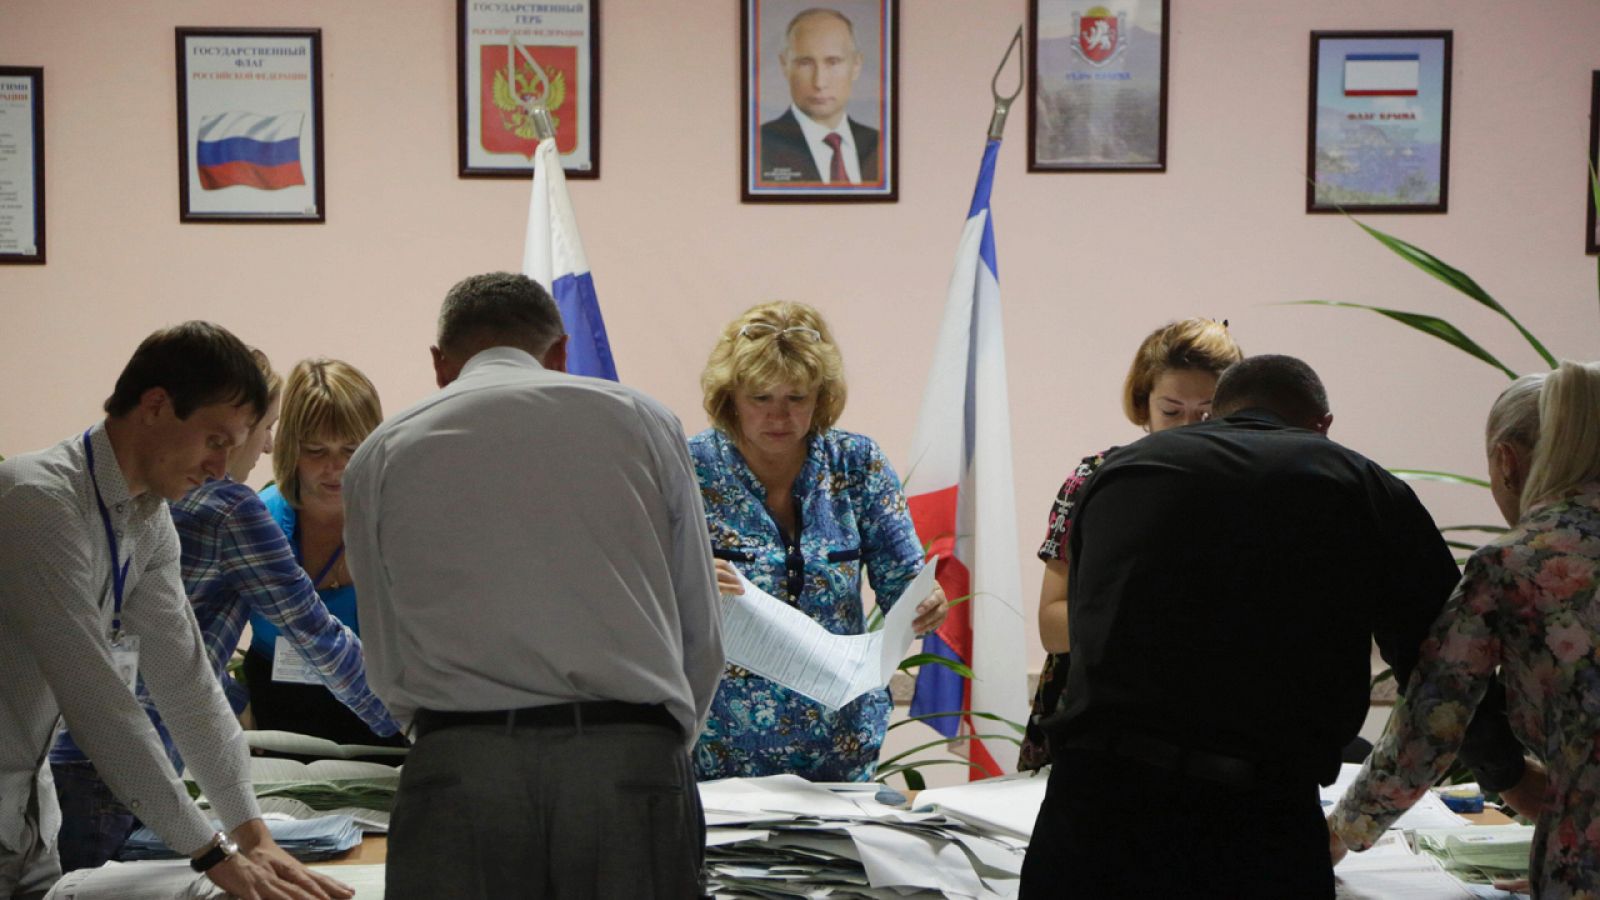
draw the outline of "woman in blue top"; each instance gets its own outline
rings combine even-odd
[[[285,385],[278,436],[272,449],[275,484],[262,491],[261,499],[286,536],[298,562],[311,579],[327,611],[359,635],[355,593],[343,556],[342,480],[344,468],[357,446],[383,419],[376,388],[359,370],[339,360],[307,359],[294,366]],[[259,611],[251,611],[252,638],[243,666],[256,727],[314,735],[345,744],[403,744],[403,737],[381,737],[324,686],[322,678],[289,647],[274,623]]]
[[[880,607],[890,608],[923,565],[923,556],[896,474],[878,446],[868,437],[832,428],[843,409],[846,393],[840,354],[820,313],[804,304],[781,302],[753,307],[725,328],[702,375],[704,406],[714,427],[690,439],[721,583],[736,582],[733,566],[765,592],[796,606],[834,634],[862,633],[866,624],[860,586],[863,565]],[[817,781],[863,781],[872,778],[890,713],[889,692],[876,689],[835,712],[731,663],[727,668],[693,755],[699,779],[793,773]],[[920,605],[914,628],[921,634],[938,627],[946,612],[945,595],[937,591]]]

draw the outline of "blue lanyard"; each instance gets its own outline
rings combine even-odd
[[[116,536],[109,513],[101,495],[95,470],[94,457],[89,429],[83,433],[83,443],[86,454],[88,471],[94,488],[97,504],[109,547],[112,563],[114,610],[112,629],[113,641],[117,638],[121,631],[121,611],[123,604],[126,580],[131,563],[131,554],[128,560],[119,563],[119,554]]]
[[[344,552],[344,545],[342,542],[312,581],[314,588],[322,582],[332,570]]]

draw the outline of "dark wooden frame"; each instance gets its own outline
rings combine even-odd
[[[1169,47],[1171,32],[1171,0],[1161,0],[1160,87],[1157,158],[1155,163],[1126,164],[1060,163],[1039,161],[1037,139],[1039,64],[1038,40],[1040,3],[1051,0],[1029,0],[1029,16],[1027,110],[1028,132],[1027,145],[1027,171],[1044,173],[1075,172],[1145,173],[1166,171],[1167,165]]]
[[[1378,30],[1374,31],[1313,31],[1310,35],[1310,56],[1308,117],[1307,121],[1306,212],[1310,214],[1345,213],[1447,213],[1448,204],[1453,48],[1453,30]],[[1316,201],[1316,158],[1318,83],[1320,42],[1324,40],[1379,40],[1392,39],[1409,41],[1443,40],[1441,95],[1441,135],[1439,169],[1439,201],[1431,204],[1370,204],[1318,205]]]
[[[179,218],[182,223],[277,223],[304,224],[325,222],[327,212],[325,195],[326,173],[324,148],[321,28],[288,29],[243,27],[177,27],[175,31],[178,157],[180,198]],[[229,212],[191,212],[189,184],[190,164],[186,39],[191,37],[289,38],[309,41],[313,140],[314,182],[311,186],[315,205],[315,214],[272,212],[247,213]]]
[[[1598,220],[1590,173],[1600,171],[1600,70],[1594,70],[1592,74],[1591,94],[1589,159],[1590,174],[1586,172],[1585,191],[1587,212],[1586,253],[1590,255],[1600,254],[1600,220]]]
[[[32,177],[33,181],[34,254],[12,253],[0,253],[0,264],[41,265],[46,263],[45,149],[44,142],[44,84],[42,67],[18,67],[0,66],[0,78],[22,78],[31,80],[32,112],[31,116],[33,167]]]
[[[887,155],[880,150],[880,165],[889,190],[869,194],[859,187],[806,187],[803,193],[792,193],[782,188],[756,188],[753,175],[759,175],[759,162],[755,172],[751,172],[752,136],[761,126],[751,83],[752,64],[759,65],[751,45],[751,7],[762,0],[738,0],[740,11],[740,105],[737,119],[740,135],[740,181],[741,201],[747,203],[860,203],[877,202],[892,203],[898,201],[901,170],[898,151],[899,73],[899,39],[900,27],[899,0],[879,0],[887,39],[881,48],[887,57],[888,84],[880,87],[880,108],[887,107],[886,114],[881,117],[880,147],[887,146]]]
[[[534,170],[533,160],[529,160],[525,167],[473,167],[469,165],[468,105],[477,82],[468,77],[468,5],[471,0],[457,0],[456,66],[457,94],[458,178],[493,178],[532,179]],[[587,100],[585,114],[589,119],[591,140],[590,169],[584,170],[562,167],[566,179],[596,179],[600,177],[601,115],[601,0],[587,0],[590,68],[590,78],[586,92]]]

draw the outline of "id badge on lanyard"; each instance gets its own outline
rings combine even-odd
[[[99,489],[89,429],[82,435],[87,465],[109,548],[112,568],[113,615],[109,644],[114,670],[131,692],[137,689],[140,643],[140,636],[124,633],[121,626],[121,616],[127,576],[132,560],[121,561],[116,534]]]

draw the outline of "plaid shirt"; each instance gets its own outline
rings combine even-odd
[[[169,507],[181,541],[182,579],[214,670],[232,700],[240,697],[238,684],[224,673],[253,608],[268,618],[319,673],[332,693],[380,735],[396,734],[400,728],[366,683],[360,639],[328,612],[307,575],[298,564],[287,539],[254,490],[231,480],[218,480],[196,488]],[[64,731],[51,755],[52,762],[65,762],[85,759]],[[159,726],[159,718],[141,682],[139,697]]]

